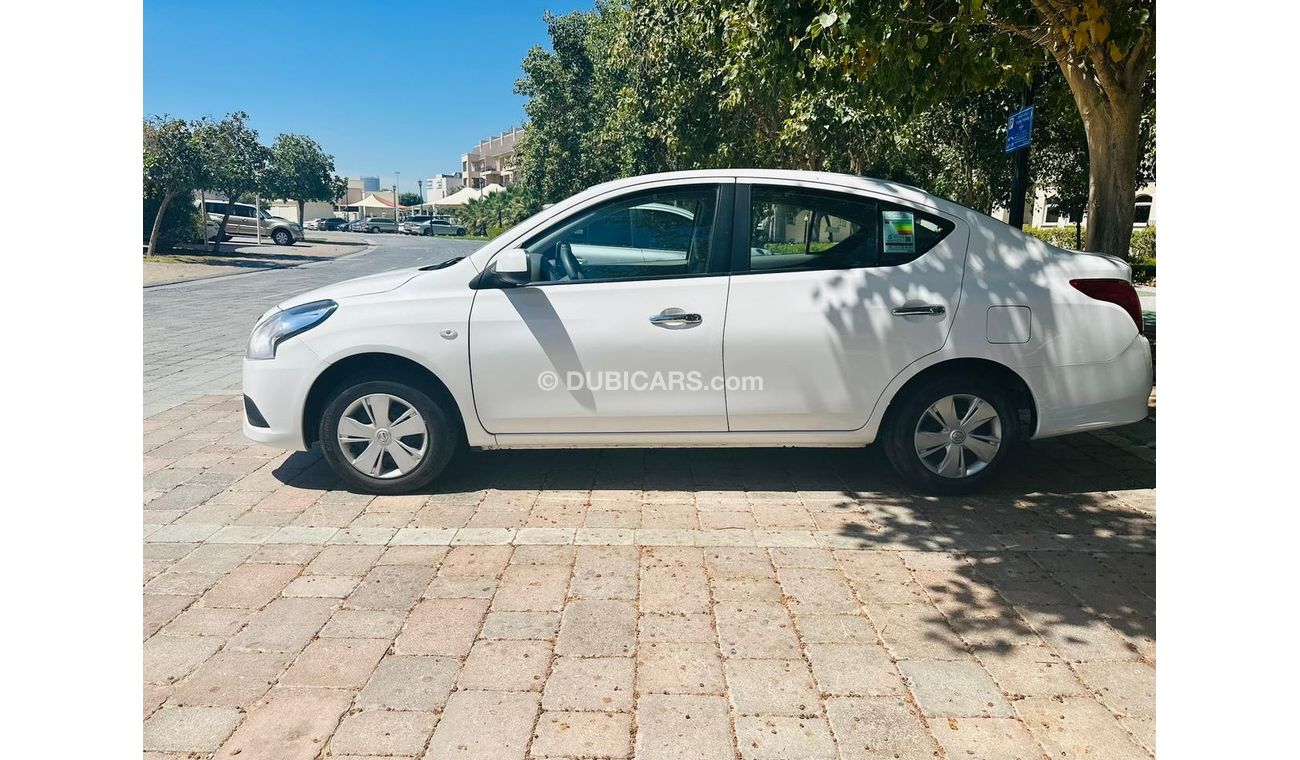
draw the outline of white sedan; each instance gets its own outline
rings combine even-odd
[[[1152,382],[1151,355],[1128,265],[1116,257],[1061,250],[977,212],[910,187],[855,176],[797,171],[709,170],[627,178],[594,187],[537,213],[463,259],[355,279],[292,298],[267,312],[253,329],[244,365],[245,435],[254,440],[301,450],[316,444],[347,485],[378,494],[423,489],[441,473],[459,447],[518,448],[749,446],[856,447],[879,441],[899,474],[925,492],[952,493],[977,489],[998,473],[1022,441],[1126,424],[1144,418]]]

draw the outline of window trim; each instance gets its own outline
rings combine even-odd
[[[957,224],[952,218],[935,210],[911,205],[896,198],[840,186],[832,186],[799,182],[785,182],[769,180],[739,179],[736,186],[731,263],[733,275],[760,275],[825,271],[830,272],[896,268],[919,260],[927,255],[956,232]],[[944,235],[931,247],[907,260],[894,262],[887,261],[883,249],[883,236],[878,228],[876,236],[876,266],[836,269],[794,269],[750,270],[750,229],[752,213],[752,189],[756,186],[862,198],[872,200],[877,206],[877,225],[881,221],[880,212],[887,210],[907,211],[938,220],[945,229]]]
[[[632,282],[645,282],[723,276],[731,275],[727,253],[732,247],[733,226],[727,223],[728,218],[734,218],[736,183],[719,180],[704,179],[698,182],[632,188],[630,192],[596,200],[550,222],[507,247],[523,249],[579,216],[601,207],[633,197],[694,188],[712,187],[718,192],[710,237],[710,250],[705,272],[696,273],[650,275],[639,277],[599,278],[553,281],[532,281],[519,287],[545,287]]]

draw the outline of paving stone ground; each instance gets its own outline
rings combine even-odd
[[[146,758],[643,758],[1148,758],[1154,755],[1155,546],[1154,424],[1032,443],[996,490],[976,497],[941,499],[908,495],[873,450],[642,450],[465,453],[429,494],[378,498],[342,490],[317,452],[287,452],[246,442],[239,431],[239,396],[198,383],[146,390],[143,546],[144,745]],[[156,348],[155,357],[226,354],[222,327]],[[248,288],[265,295],[311,269],[246,277]],[[181,308],[154,295],[154,317]],[[193,303],[217,302],[213,294],[182,292]]]

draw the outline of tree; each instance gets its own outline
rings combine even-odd
[[[323,151],[317,142],[310,137],[294,134],[280,134],[269,150],[269,164],[262,183],[262,191],[270,197],[295,200],[298,208],[298,223],[303,221],[305,203],[311,201],[332,201],[346,193],[346,182],[335,174],[333,157]]]
[[[156,251],[165,216],[172,201],[177,197],[190,192],[200,184],[203,172],[202,156],[194,137],[194,129],[186,120],[157,116],[143,122],[143,165],[144,193],[146,198],[158,196],[159,203],[149,238],[147,254],[152,256]]]
[[[410,192],[405,192],[400,194],[399,199],[399,203],[404,206],[418,206],[423,204],[423,199],[419,194]]]
[[[260,143],[257,132],[247,125],[248,114],[240,111],[229,114],[218,123],[204,119],[195,125],[195,137],[203,158],[204,171],[201,185],[203,189],[219,192],[233,203],[241,194],[260,188],[271,152]],[[213,240],[213,253],[217,250],[220,239],[224,237],[231,209],[229,205],[220,222],[217,236]]]
[[[1014,87],[1049,60],[1063,75],[1086,133],[1089,165],[1088,237],[1086,248],[1125,256],[1128,251],[1139,157],[1139,131],[1155,55],[1155,0],[898,0],[756,0],[729,10],[730,44],[737,54],[730,67],[738,75],[754,68],[796,72],[791,79],[804,88],[828,81],[895,103],[907,103],[917,112],[959,93]],[[788,47],[771,45],[771,40],[789,41]]]

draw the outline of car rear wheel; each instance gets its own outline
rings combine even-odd
[[[277,229],[272,234],[272,239],[275,244],[280,245],[291,245],[293,242],[293,236],[288,230],[282,229]]]
[[[325,457],[339,477],[356,490],[378,494],[397,494],[414,492],[429,484],[443,471],[459,447],[460,439],[447,411],[421,389],[400,381],[368,380],[344,385],[327,405],[320,422],[319,437]]]
[[[979,490],[995,477],[1019,443],[1018,415],[1009,394],[985,379],[952,377],[936,379],[916,387],[890,411],[883,433],[885,452],[894,469],[910,484],[928,494],[961,494]]]
[[[431,229],[426,229],[422,234],[425,236],[433,236],[434,234],[433,230]]]
[[[368,233],[376,234],[380,232],[379,228],[374,226],[373,226],[368,229]]]

